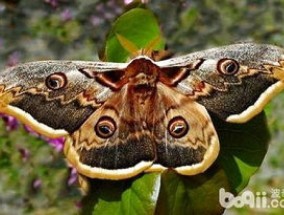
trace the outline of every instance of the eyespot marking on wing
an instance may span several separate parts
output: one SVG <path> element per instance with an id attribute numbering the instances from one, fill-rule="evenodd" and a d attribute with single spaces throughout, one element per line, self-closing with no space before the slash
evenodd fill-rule
<path id="1" fill-rule="evenodd" d="M 237 61 L 233 59 L 228 59 L 224 58 L 226 59 L 222 59 L 218 61 L 217 67 L 217 71 L 221 73 L 221 74 L 228 75 L 235 75 L 239 70 L 239 65 Z"/>
<path id="2" fill-rule="evenodd" d="M 45 81 L 47 87 L 52 90 L 58 90 L 64 88 L 67 84 L 67 78 L 65 74 L 60 72 L 56 72 L 58 73 L 54 73 L 48 76 Z"/>

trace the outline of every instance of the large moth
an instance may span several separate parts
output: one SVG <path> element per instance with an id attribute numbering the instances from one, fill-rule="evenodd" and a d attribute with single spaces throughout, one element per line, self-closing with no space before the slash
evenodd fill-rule
<path id="1" fill-rule="evenodd" d="M 70 61 L 47 61 L 26 63 L 7 69 L 0 73 L 0 112 L 14 116 L 31 127 L 37 132 L 50 137 L 65 136 L 66 140 L 64 151 L 68 161 L 75 167 L 80 174 L 90 178 L 111 179 L 116 180 L 129 178 L 145 171 L 161 171 L 170 168 L 183 175 L 193 175 L 203 172 L 210 167 L 217 157 L 219 152 L 219 143 L 218 136 L 210 117 L 209 113 L 215 115 L 225 121 L 233 123 L 241 123 L 246 122 L 262 111 L 269 100 L 284 88 L 284 50 L 275 46 L 246 43 L 215 48 L 161 61 L 155 61 L 147 56 L 140 55 L 125 63 Z"/>

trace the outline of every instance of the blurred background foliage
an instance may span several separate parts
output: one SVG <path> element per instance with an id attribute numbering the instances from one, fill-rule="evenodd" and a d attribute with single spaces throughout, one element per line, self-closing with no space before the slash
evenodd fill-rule
<path id="1" fill-rule="evenodd" d="M 100 51 L 102 50 L 107 33 L 116 17 L 132 5 L 126 4 L 130 1 L 110 0 L 36 0 L 0 0 L 0 68 L 14 65 L 21 62 L 52 59 L 87 60 L 98 60 Z M 74 175 L 71 168 L 66 167 L 61 150 L 61 142 L 56 143 L 44 140 L 40 137 L 26 132 L 26 128 L 6 118 L 1 124 L 0 136 L 0 214 L 61 214 L 63 210 L 65 214 L 77 214 L 80 208 L 81 195 L 77 188 Z M 229 0 L 225 1 L 195 0 L 174 0 L 170 1 L 156 0 L 150 1 L 147 5 L 157 16 L 167 44 L 170 51 L 179 55 L 211 47 L 243 41 L 252 41 L 275 44 L 284 47 L 284 0 Z M 269 151 L 261 168 L 251 181 L 247 189 L 254 191 L 266 191 L 271 197 L 271 189 L 280 189 L 284 194 L 284 149 L 283 145 L 284 137 L 284 96 L 282 92 L 269 106 L 266 110 L 272 138 Z M 229 210 L 225 214 L 280 214 L 282 209 L 256 209 L 245 208 L 237 210 Z"/>

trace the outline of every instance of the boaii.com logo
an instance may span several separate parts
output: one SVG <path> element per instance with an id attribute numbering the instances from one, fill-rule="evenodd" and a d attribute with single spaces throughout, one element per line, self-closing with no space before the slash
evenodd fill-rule
<path id="1" fill-rule="evenodd" d="M 220 205 L 224 208 L 229 208 L 233 207 L 240 208 L 247 206 L 251 208 L 284 208 L 284 198 L 281 198 L 279 194 L 279 196 L 274 195 L 276 194 L 275 192 L 269 197 L 267 193 L 268 192 L 260 192 L 252 193 L 254 192 L 248 190 L 243 192 L 240 196 L 235 196 L 231 193 L 230 192 L 226 192 L 224 188 L 219 189 L 219 201 Z"/>

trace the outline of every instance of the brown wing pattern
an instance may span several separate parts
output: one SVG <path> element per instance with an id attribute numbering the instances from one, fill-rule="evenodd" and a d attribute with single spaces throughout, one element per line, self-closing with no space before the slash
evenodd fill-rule
<path id="1" fill-rule="evenodd" d="M 52 61 L 45 61 L 22 64 L 3 71 L 0 76 L 0 87 L 1 91 L 0 96 L 1 105 L 0 112 L 8 114 L 16 117 L 25 123 L 30 125 L 34 130 L 47 136 L 55 137 L 69 134 L 78 129 L 85 120 L 112 94 L 111 90 L 99 84 L 93 79 L 87 77 L 80 71 L 83 69 L 92 69 L 95 71 L 105 72 L 114 68 L 112 63 L 107 68 L 105 64 L 99 63 L 86 62 Z M 115 64 L 117 69 L 125 65 L 123 64 Z"/>
<path id="2" fill-rule="evenodd" d="M 28 63 L 4 70 L 0 76 L 0 112 L 13 115 L 42 134 L 52 137 L 66 136 L 65 151 L 67 159 L 73 164 L 80 174 L 93 178 L 112 179 L 116 180 L 132 177 L 144 171 L 161 171 L 167 168 L 174 169 L 181 174 L 188 175 L 193 175 L 206 171 L 217 158 L 219 150 L 219 139 L 207 110 L 225 121 L 241 123 L 247 121 L 260 112 L 270 99 L 284 89 L 284 50 L 278 47 L 269 45 L 260 45 L 248 43 L 232 45 L 203 51 L 163 61 L 155 62 L 145 56 L 138 56 L 127 64 L 93 62 L 69 61 L 52 61 Z"/>
<path id="3" fill-rule="evenodd" d="M 244 43 L 215 48 L 164 61 L 158 62 L 158 65 L 163 68 L 169 65 L 173 66 L 186 67 L 194 62 L 199 62 L 202 58 L 202 63 L 197 64 L 194 68 L 190 70 L 190 74 L 176 85 L 176 89 L 180 92 L 196 99 L 196 101 L 206 107 L 206 109 L 215 114 L 226 121 L 239 123 L 247 121 L 260 112 L 269 101 L 278 93 L 283 90 L 284 86 L 283 81 L 283 70 L 284 50 L 276 46 L 250 43 Z"/>
<path id="4" fill-rule="evenodd" d="M 181 94 L 176 94 L 176 92 L 169 87 L 159 83 L 158 85 L 150 88 L 133 86 L 131 85 L 123 89 L 107 101 L 83 124 L 79 130 L 75 132 L 69 140 L 65 149 L 68 158 L 75 167 L 83 174 L 93 178 L 98 178 L 121 179 L 130 177 L 139 173 L 145 170 L 150 171 L 160 171 L 166 168 L 175 168 L 180 174 L 193 175 L 205 171 L 215 160 L 219 151 L 219 144 L 218 137 L 206 109 L 192 100 Z M 100 132 L 106 131 L 104 135 Z"/>

